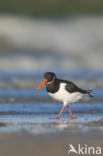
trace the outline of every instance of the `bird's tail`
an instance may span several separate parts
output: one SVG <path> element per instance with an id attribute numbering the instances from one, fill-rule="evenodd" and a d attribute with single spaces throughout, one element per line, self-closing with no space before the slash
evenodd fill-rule
<path id="1" fill-rule="evenodd" d="M 86 90 L 86 92 L 90 97 L 94 97 L 95 96 L 91 95 L 91 92 L 94 90 Z"/>

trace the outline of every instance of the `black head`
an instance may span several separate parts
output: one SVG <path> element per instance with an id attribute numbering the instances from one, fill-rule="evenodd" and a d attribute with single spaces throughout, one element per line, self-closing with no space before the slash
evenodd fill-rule
<path id="1" fill-rule="evenodd" d="M 44 74 L 44 79 L 48 80 L 46 81 L 48 82 L 53 81 L 56 77 L 55 73 L 51 72 L 48 72 Z"/>
<path id="2" fill-rule="evenodd" d="M 41 88 L 45 83 L 48 84 L 49 82 L 49 84 L 53 82 L 54 82 L 54 81 L 56 77 L 55 73 L 51 72 L 48 72 L 44 74 L 44 79 L 41 84 L 37 87 L 37 90 Z"/>

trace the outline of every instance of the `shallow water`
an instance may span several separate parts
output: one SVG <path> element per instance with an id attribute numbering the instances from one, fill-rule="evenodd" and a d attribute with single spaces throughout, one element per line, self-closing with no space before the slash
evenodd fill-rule
<path id="1" fill-rule="evenodd" d="M 63 114 L 60 119 L 61 120 L 56 120 L 54 119 L 62 108 L 62 103 L 60 103 L 51 99 L 47 93 L 44 88 L 39 91 L 38 91 L 34 88 L 14 88 L 6 89 L 2 88 L 4 89 L 0 89 L 0 122 L 4 122 L 6 126 L 1 126 L 0 128 L 0 132 L 7 132 L 24 131 L 28 131 L 31 133 L 39 134 L 40 133 L 55 132 L 59 132 L 63 130 L 68 127 L 75 127 L 77 131 L 83 131 L 91 128 L 91 127 L 87 125 L 87 123 L 97 121 L 102 118 L 103 118 L 103 98 L 102 94 L 103 90 L 102 88 L 98 88 L 93 91 L 94 98 L 89 99 L 85 99 L 85 101 L 72 104 L 70 104 L 71 109 L 77 118 L 76 120 L 70 120 L 69 114 L 67 110 L 65 110 Z M 102 126 L 98 126 L 99 129 Z"/>

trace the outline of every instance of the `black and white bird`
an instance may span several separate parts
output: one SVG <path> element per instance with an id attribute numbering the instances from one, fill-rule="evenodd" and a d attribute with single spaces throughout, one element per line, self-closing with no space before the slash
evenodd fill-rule
<path id="1" fill-rule="evenodd" d="M 41 88 L 45 83 L 46 85 L 46 89 L 49 95 L 53 98 L 61 102 L 63 102 L 63 106 L 59 114 L 56 118 L 57 119 L 59 119 L 65 108 L 66 106 L 69 111 L 70 115 L 71 120 L 72 119 L 76 119 L 76 118 L 72 113 L 69 107 L 69 104 L 72 103 L 76 102 L 82 99 L 87 95 L 90 97 L 92 97 L 92 95 L 90 94 L 92 90 L 85 90 L 81 89 L 72 82 L 66 80 L 58 79 L 55 74 L 56 73 L 50 72 L 48 72 L 44 74 L 44 79 L 40 85 L 38 86 L 37 90 Z"/>

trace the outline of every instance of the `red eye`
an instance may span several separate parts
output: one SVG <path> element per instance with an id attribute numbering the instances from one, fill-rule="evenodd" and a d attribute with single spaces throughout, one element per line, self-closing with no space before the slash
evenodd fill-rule
<path id="1" fill-rule="evenodd" d="M 51 76 L 52 75 L 48 74 L 48 78 L 51 78 Z"/>

